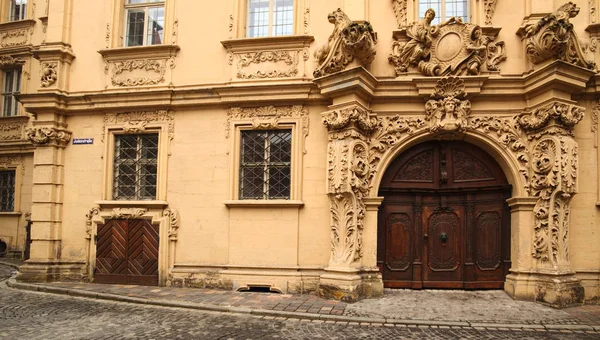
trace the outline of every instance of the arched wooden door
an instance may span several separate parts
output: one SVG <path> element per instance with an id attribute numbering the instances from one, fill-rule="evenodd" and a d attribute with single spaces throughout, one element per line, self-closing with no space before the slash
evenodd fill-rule
<path id="1" fill-rule="evenodd" d="M 378 244 L 378 263 L 386 287 L 405 288 L 458 288 L 469 289 L 502 288 L 510 266 L 510 215 L 506 200 L 510 195 L 510 187 L 502 170 L 495 160 L 484 151 L 468 143 L 457 141 L 433 141 L 418 145 L 406 151 L 393 162 L 383 176 L 379 194 L 385 198 L 379 211 Z"/>

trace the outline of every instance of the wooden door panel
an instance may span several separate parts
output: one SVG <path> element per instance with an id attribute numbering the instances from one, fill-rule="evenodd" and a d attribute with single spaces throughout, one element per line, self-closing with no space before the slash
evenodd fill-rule
<path id="1" fill-rule="evenodd" d="M 139 284 L 154 285 L 158 284 L 158 247 L 159 243 L 158 226 L 154 225 L 146 220 L 131 220 L 129 226 L 128 255 L 128 282 L 134 284 Z"/>
<path id="2" fill-rule="evenodd" d="M 475 235 L 475 252 L 474 257 L 475 263 L 480 270 L 488 271 L 498 269 L 501 263 L 501 227 L 502 223 L 500 214 L 496 211 L 484 211 L 479 213 L 476 218 Z"/>
<path id="3" fill-rule="evenodd" d="M 410 266 L 412 259 L 412 249 L 411 245 L 413 230 L 412 232 L 413 226 L 409 215 L 405 213 L 389 213 L 386 223 L 387 224 L 386 247 L 386 255 L 385 264 L 388 270 L 393 271 L 406 271 Z"/>
<path id="4" fill-rule="evenodd" d="M 103 224 L 98 225 L 97 234 L 97 250 L 95 274 L 95 281 L 99 283 L 125 283 L 127 270 L 127 220 L 110 220 Z"/>

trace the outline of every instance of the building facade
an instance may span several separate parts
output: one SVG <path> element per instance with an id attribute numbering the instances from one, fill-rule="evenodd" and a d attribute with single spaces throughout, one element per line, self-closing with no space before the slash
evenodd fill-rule
<path id="1" fill-rule="evenodd" d="M 2 116 L 0 120 L 0 237 L 8 252 L 29 254 L 17 277 L 23 281 L 81 281 L 307 293 L 348 301 L 383 295 L 383 287 L 406 288 L 504 289 L 511 297 L 562 306 L 597 300 L 600 295 L 599 173 L 597 69 L 600 1 L 505 0 L 231 0 L 214 2 L 182 0 L 2 0 L 0 10 L 0 68 L 2 72 Z"/>

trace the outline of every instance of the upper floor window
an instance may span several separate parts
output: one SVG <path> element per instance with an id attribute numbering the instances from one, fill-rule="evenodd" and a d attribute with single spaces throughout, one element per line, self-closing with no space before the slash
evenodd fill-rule
<path id="1" fill-rule="evenodd" d="M 22 20 L 26 19 L 26 12 L 27 0 L 10 0 L 9 3 L 9 10 L 8 21 L 15 21 Z"/>
<path id="2" fill-rule="evenodd" d="M 249 130 L 241 132 L 240 172 L 239 199 L 290 199 L 291 183 L 291 148 L 292 130 L 275 130 L 257 131 Z"/>
<path id="3" fill-rule="evenodd" d="M 247 0 L 247 11 L 248 9 L 246 33 L 248 37 L 280 36 L 285 35 L 292 35 L 294 28 L 294 0 Z"/>
<path id="4" fill-rule="evenodd" d="M 15 191 L 15 178 L 16 170 L 2 170 L 0 173 L 0 211 L 7 212 L 14 211 Z"/>
<path id="5" fill-rule="evenodd" d="M 439 24 L 439 23 L 447 20 L 452 17 L 461 18 L 463 22 L 467 22 L 469 18 L 468 7 L 468 0 L 419 0 L 419 17 L 424 18 L 427 10 L 431 8 L 435 11 L 436 15 L 431 24 Z"/>
<path id="6" fill-rule="evenodd" d="M 161 44 L 163 42 L 165 18 L 164 13 L 164 0 L 125 0 L 125 33 L 124 44 L 127 46 L 141 46 Z"/>
<path id="7" fill-rule="evenodd" d="M 156 132 L 152 134 L 137 134 L 115 135 L 114 163 L 113 164 L 113 200 L 155 200 L 157 195 L 158 146 L 159 136 Z"/>
<path id="8" fill-rule="evenodd" d="M 20 92 L 21 82 L 21 69 L 13 69 L 9 70 L 3 71 L 2 105 L 2 116 L 13 116 L 18 115 L 20 107 L 16 97 Z"/>

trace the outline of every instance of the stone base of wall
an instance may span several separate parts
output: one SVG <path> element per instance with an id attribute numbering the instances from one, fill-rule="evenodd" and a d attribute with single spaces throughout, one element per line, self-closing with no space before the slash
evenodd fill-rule
<path id="1" fill-rule="evenodd" d="M 24 265 L 20 266 L 16 279 L 21 282 L 52 282 L 56 281 L 71 282 L 79 282 L 86 281 L 87 279 L 85 262 L 73 262 L 43 261 L 28 260 Z"/>
<path id="2" fill-rule="evenodd" d="M 583 304 L 585 300 L 585 290 L 579 279 L 574 274 L 557 275 L 553 275 L 537 273 L 512 273 L 507 276 L 505 287 L 505 291 L 512 297 L 518 300 L 533 301 L 549 305 L 556 308 L 561 308 Z"/>
<path id="3" fill-rule="evenodd" d="M 383 283 L 381 274 L 377 270 L 369 271 L 346 272 L 331 270 L 327 269 L 325 274 L 320 276 L 317 294 L 320 298 L 333 299 L 352 303 L 367 298 L 374 298 L 383 296 Z"/>
<path id="4" fill-rule="evenodd" d="M 316 292 L 319 280 L 319 275 L 324 271 L 316 269 L 259 268 L 241 267 L 221 267 L 217 268 L 213 267 L 192 266 L 180 267 L 176 267 L 169 276 L 167 282 L 167 286 L 177 287 L 200 288 L 247 291 L 256 288 L 263 289 L 268 289 L 274 292 L 294 294 L 312 294 Z"/>

